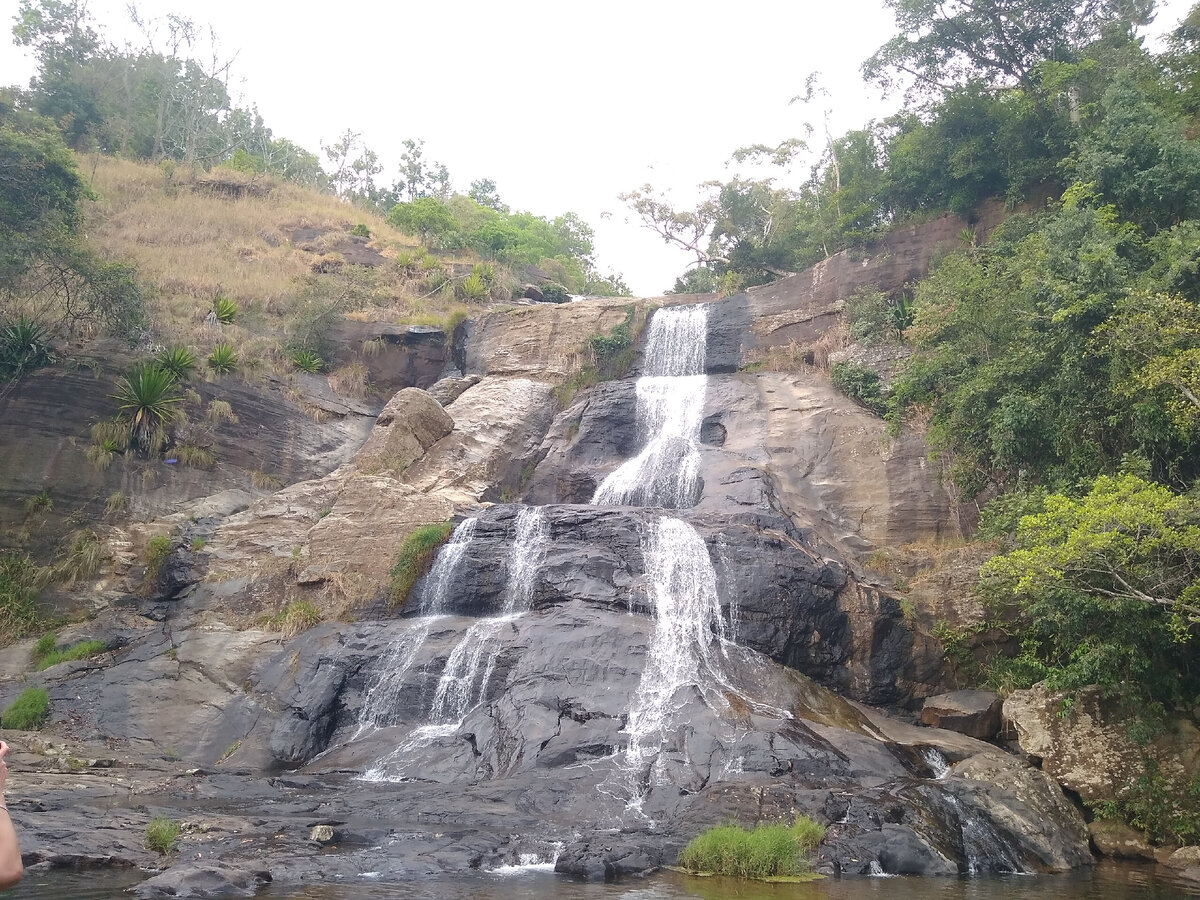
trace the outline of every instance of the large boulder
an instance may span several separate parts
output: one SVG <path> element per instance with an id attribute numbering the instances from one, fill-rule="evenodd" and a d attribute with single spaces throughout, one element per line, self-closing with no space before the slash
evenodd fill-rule
<path id="1" fill-rule="evenodd" d="M 1023 751 L 1041 760 L 1042 769 L 1090 805 L 1119 798 L 1145 770 L 1145 759 L 1154 760 L 1167 784 L 1183 787 L 1200 772 L 1200 732 L 1192 721 L 1180 718 L 1147 744 L 1135 742 L 1129 735 L 1130 717 L 1136 713 L 1104 700 L 1100 688 L 1084 689 L 1073 698 L 1038 687 L 1013 692 L 1004 700 L 1003 715 Z"/>
<path id="2" fill-rule="evenodd" d="M 999 695 L 991 691 L 961 690 L 926 698 L 922 707 L 920 719 L 922 724 L 956 731 L 981 740 L 992 740 L 1000 730 L 1003 701 Z"/>
<path id="3" fill-rule="evenodd" d="M 394 476 L 399 476 L 416 460 L 423 456 L 430 447 L 453 430 L 454 421 L 433 396 L 418 388 L 407 388 L 398 392 L 381 411 L 370 435 L 355 457 L 355 465 L 360 473 L 369 475 L 389 472 Z"/>

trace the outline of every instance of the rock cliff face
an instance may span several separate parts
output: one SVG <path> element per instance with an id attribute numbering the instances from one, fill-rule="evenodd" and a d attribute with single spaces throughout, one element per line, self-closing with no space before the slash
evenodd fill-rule
<path id="1" fill-rule="evenodd" d="M 256 500 L 227 496 L 181 509 L 155 526 L 176 536 L 176 550 L 154 588 L 136 595 L 60 637 L 105 639 L 109 654 L 27 676 L 50 691 L 58 748 L 17 755 L 10 803 L 32 858 L 148 861 L 139 849 L 84 836 L 117 804 L 133 827 L 153 813 L 203 819 L 207 829 L 184 836 L 181 859 L 198 853 L 244 878 L 264 867 L 277 880 L 411 874 L 497 864 L 531 853 L 557 859 L 557 870 L 601 880 L 666 864 L 706 824 L 812 816 L 830 828 L 818 864 L 826 873 L 1054 871 L 1088 862 L 1087 833 L 1078 814 L 1046 776 L 991 746 L 951 732 L 914 728 L 860 704 L 910 706 L 945 686 L 939 654 L 893 595 L 862 572 L 860 554 L 895 543 L 947 535 L 954 513 L 915 436 L 888 440 L 878 421 L 833 391 L 822 374 L 740 373 L 745 349 L 812 329 L 858 276 L 891 291 L 924 266 L 947 226 L 878 262 L 843 259 L 773 286 L 707 304 L 698 372 L 660 372 L 649 350 L 638 365 L 655 378 L 600 382 L 560 409 L 554 393 L 587 358 L 587 338 L 627 321 L 629 301 L 603 301 L 493 313 L 467 324 L 450 355 L 462 370 L 429 390 L 399 390 L 351 454 L 331 456 L 328 468 Z M 384 600 L 397 545 L 415 526 L 452 521 L 457 531 L 400 608 Z M 672 491 L 613 492 L 613 479 L 658 439 Z M 291 638 L 262 628 L 263 619 L 300 600 L 317 605 L 326 621 Z M 0 652 L 0 704 L 13 697 L 28 666 L 28 644 Z M 67 801 L 68 756 L 96 772 Z M 162 890 L 211 876 L 179 865 Z M 662 377 L 693 379 L 684 400 Z M 689 424 L 672 430 L 681 402 Z"/>

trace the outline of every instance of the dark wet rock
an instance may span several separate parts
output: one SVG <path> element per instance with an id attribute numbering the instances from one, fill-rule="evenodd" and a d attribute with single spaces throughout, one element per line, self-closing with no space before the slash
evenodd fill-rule
<path id="1" fill-rule="evenodd" d="M 922 707 L 920 721 L 926 725 L 956 731 L 981 740 L 992 740 L 999 731 L 1001 723 L 1002 698 L 992 691 L 961 690 L 926 698 Z"/>
<path id="2" fill-rule="evenodd" d="M 134 887 L 131 892 L 141 898 L 180 897 L 254 896 L 262 885 L 272 883 L 271 873 L 264 869 L 235 868 L 230 866 L 195 863 L 184 863 L 175 866 L 160 874 L 152 877 Z"/>

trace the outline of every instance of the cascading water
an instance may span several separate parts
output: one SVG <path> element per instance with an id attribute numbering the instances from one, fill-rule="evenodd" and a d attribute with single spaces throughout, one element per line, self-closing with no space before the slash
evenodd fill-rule
<path id="1" fill-rule="evenodd" d="M 473 707 L 483 701 L 501 649 L 501 642 L 495 639 L 502 628 L 528 610 L 532 602 L 537 572 L 545 556 L 548 538 L 548 522 L 543 508 L 526 506 L 519 513 L 508 559 L 504 606 L 501 615 L 478 620 L 469 627 L 450 654 L 436 687 L 427 723 L 417 728 L 398 746 L 363 775 L 365 781 L 395 780 L 404 777 L 406 757 L 435 738 L 454 733 Z M 454 549 L 447 543 L 431 573 L 431 590 L 427 595 L 432 609 L 444 609 L 445 591 L 474 531 L 473 523 L 461 548 Z M 433 580 L 444 554 L 450 554 L 450 561 L 438 582 Z M 389 683 L 398 688 L 400 683 L 392 678 Z M 436 615 L 425 618 L 428 623 L 436 619 Z"/>
<path id="2" fill-rule="evenodd" d="M 503 612 L 498 616 L 480 620 L 472 624 L 451 654 L 436 689 L 430 716 L 430 724 L 442 726 L 459 723 L 473 706 L 483 700 L 500 650 L 500 643 L 493 639 L 504 625 L 530 609 L 537 570 L 545 557 L 548 535 L 548 524 L 544 509 L 537 507 L 526 507 L 519 512 L 509 558 Z"/>
<path id="3" fill-rule="evenodd" d="M 406 631 L 396 637 L 388 648 L 385 660 L 365 695 L 359 718 L 359 733 L 370 727 L 381 728 L 396 724 L 398 718 L 401 693 L 405 678 L 416 656 L 429 634 L 433 621 L 444 613 L 450 585 L 454 575 L 474 535 L 477 521 L 473 516 L 462 521 L 439 551 L 422 590 L 420 606 L 421 616 L 412 623 Z"/>
<path id="4" fill-rule="evenodd" d="M 698 488 L 698 443 L 708 382 L 704 370 L 706 353 L 707 307 L 700 306 L 659 309 L 651 319 L 645 355 L 645 373 L 636 383 L 638 427 L 644 441 L 642 450 L 611 473 L 599 486 L 591 502 L 600 505 L 629 505 L 680 508 L 694 505 Z"/>
<path id="5" fill-rule="evenodd" d="M 655 627 L 648 646 L 645 666 L 631 706 L 627 729 L 630 739 L 627 760 L 630 768 L 640 769 L 658 754 L 673 712 L 687 699 L 677 697 L 681 689 L 700 685 L 706 680 L 723 681 L 717 652 L 724 627 L 716 586 L 715 574 L 705 543 L 692 527 L 679 519 L 663 517 L 652 523 L 644 545 L 645 570 L 650 581 L 655 613 Z"/>
<path id="6" fill-rule="evenodd" d="M 427 578 L 421 597 L 421 612 L 425 615 L 439 615 L 445 612 L 449 589 L 455 572 L 463 557 L 474 535 L 477 521 L 473 516 L 464 520 L 456 528 L 447 542 L 439 551 Z"/>

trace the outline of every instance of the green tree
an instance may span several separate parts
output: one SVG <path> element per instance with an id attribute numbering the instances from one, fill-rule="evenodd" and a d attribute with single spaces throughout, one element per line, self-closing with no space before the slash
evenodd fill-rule
<path id="1" fill-rule="evenodd" d="M 1195 498 L 1176 495 L 1161 486 L 1127 474 L 1099 477 L 1085 497 L 1077 499 L 1057 493 L 1047 496 L 1039 513 L 1022 518 L 1017 526 L 1015 550 L 992 558 L 981 569 L 982 584 L 995 600 L 1017 602 L 1026 658 L 1044 668 L 1033 668 L 1034 677 L 1047 679 L 1052 689 L 1073 690 L 1092 683 L 1140 691 L 1169 704 L 1194 698 L 1200 673 L 1194 667 L 1194 643 L 1200 631 L 1200 507 Z"/>
<path id="2" fill-rule="evenodd" d="M 883 0 L 895 17 L 898 34 L 877 50 L 862 66 L 864 78 L 890 86 L 897 75 L 912 80 L 917 90 L 941 92 L 978 77 L 992 85 L 1032 86 L 1038 64 L 1044 61 L 1072 61 L 1082 49 L 1110 30 L 1123 30 L 1127 35 L 1151 19 L 1153 0 L 989 0 Z"/>
<path id="3" fill-rule="evenodd" d="M 446 204 L 435 197 L 427 197 L 423 196 L 409 202 L 396 204 L 390 211 L 387 218 L 389 224 L 407 232 L 418 235 L 426 246 L 438 241 L 442 241 L 458 231 L 458 223 Z"/>

